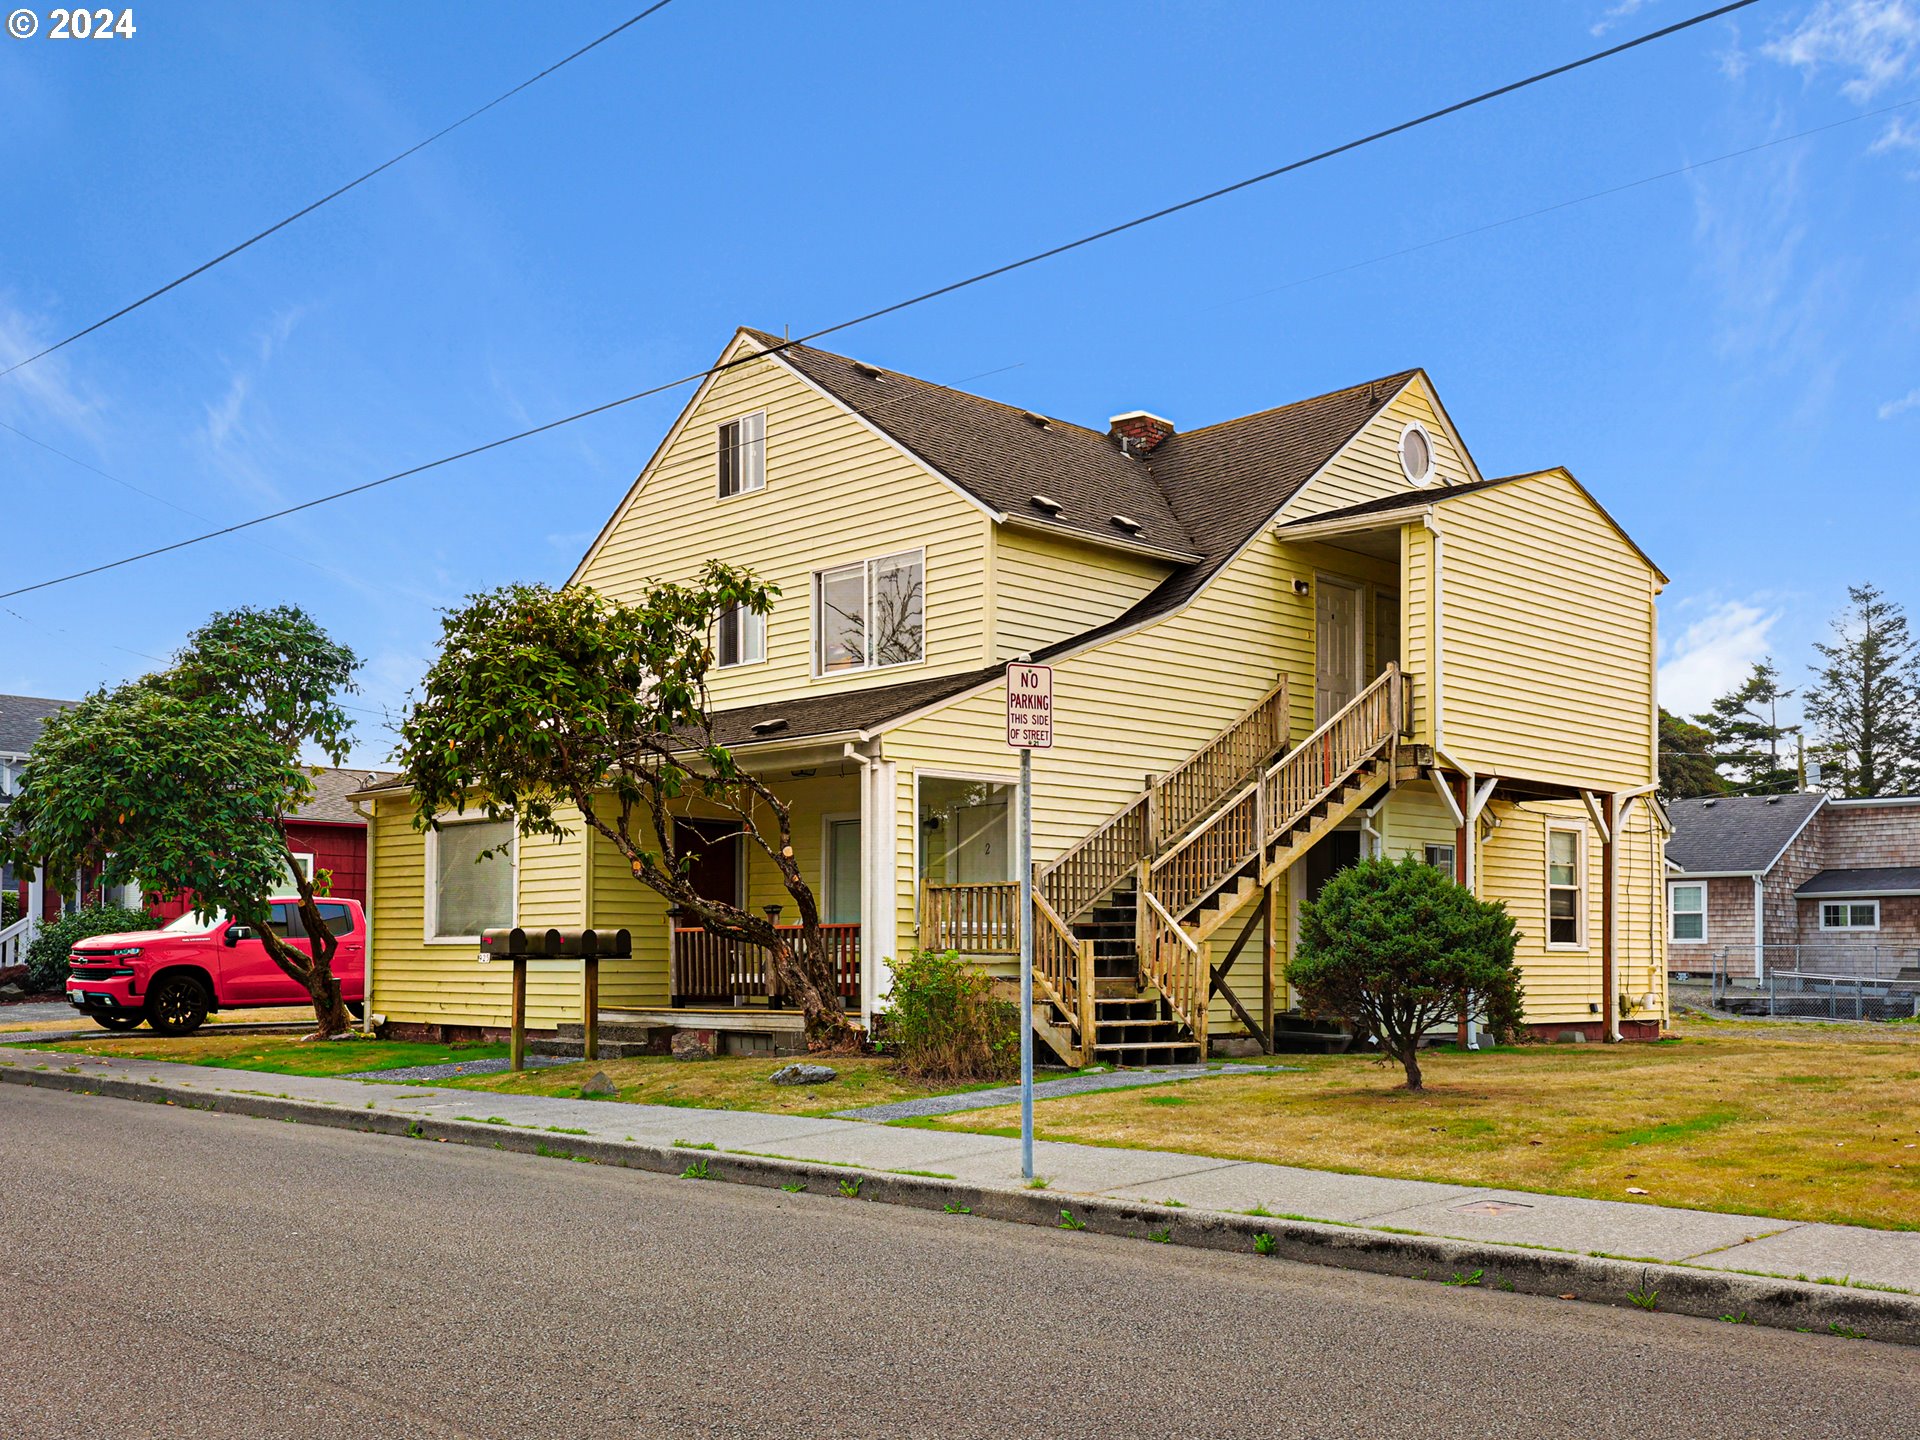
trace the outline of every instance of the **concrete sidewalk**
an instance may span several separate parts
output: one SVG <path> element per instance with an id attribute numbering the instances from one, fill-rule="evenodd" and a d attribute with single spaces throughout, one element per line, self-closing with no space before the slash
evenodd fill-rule
<path id="1" fill-rule="evenodd" d="M 1920 1293 L 1920 1234 L 1339 1173 L 1191 1155 L 1040 1141 L 1034 1163 L 1050 1197 L 1097 1197 L 1138 1206 L 1227 1214 L 1263 1213 L 1277 1218 L 1567 1253 Z M 670 1146 L 943 1180 L 990 1190 L 1023 1190 L 1017 1140 L 836 1119 L 578 1100 L 260 1073 L 182 1064 L 37 1051 L 12 1044 L 0 1052 L 0 1071 L 141 1082 L 189 1104 L 226 1096 L 266 1097 L 436 1121 L 477 1121 L 616 1144 Z"/>

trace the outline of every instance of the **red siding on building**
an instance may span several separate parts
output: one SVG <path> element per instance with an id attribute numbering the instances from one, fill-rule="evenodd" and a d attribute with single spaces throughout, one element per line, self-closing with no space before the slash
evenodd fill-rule
<path id="1" fill-rule="evenodd" d="M 324 872 L 331 871 L 330 896 L 366 903 L 366 863 L 367 843 L 365 825 L 302 821 L 291 821 L 286 827 L 289 846 L 296 854 L 313 854 L 316 879 Z M 149 907 L 162 921 L 171 920 L 192 908 L 191 896 L 183 896 L 165 900 L 149 899 Z"/>

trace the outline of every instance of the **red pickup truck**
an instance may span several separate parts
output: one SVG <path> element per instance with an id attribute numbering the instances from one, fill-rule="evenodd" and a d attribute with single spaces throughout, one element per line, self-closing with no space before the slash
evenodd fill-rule
<path id="1" fill-rule="evenodd" d="M 276 966 L 254 931 L 222 914 L 199 916 L 189 912 L 159 930 L 88 937 L 71 950 L 66 988 L 68 1002 L 109 1030 L 130 1030 L 145 1020 L 158 1034 L 190 1034 L 218 1009 L 310 1004 L 306 989 Z M 358 1016 L 363 995 L 366 922 L 359 902 L 322 899 L 317 908 L 338 942 L 331 966 L 351 1011 Z M 271 902 L 271 925 L 292 947 L 311 953 L 297 899 L 281 899 Z"/>

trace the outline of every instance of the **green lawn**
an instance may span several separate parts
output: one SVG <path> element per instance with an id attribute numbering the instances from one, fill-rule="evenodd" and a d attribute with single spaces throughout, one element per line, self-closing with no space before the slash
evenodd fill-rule
<path id="1" fill-rule="evenodd" d="M 297 1036 L 284 1034 L 226 1035 L 204 1030 L 193 1035 L 169 1038 L 144 1033 L 67 1042 L 45 1048 L 96 1055 L 150 1059 L 271 1073 L 328 1076 L 352 1072 L 502 1057 L 509 1052 L 503 1043 L 450 1046 L 440 1044 L 359 1039 L 300 1043 Z"/>

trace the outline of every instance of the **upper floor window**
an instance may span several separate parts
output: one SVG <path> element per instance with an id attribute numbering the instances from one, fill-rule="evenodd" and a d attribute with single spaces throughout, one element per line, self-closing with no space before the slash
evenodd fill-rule
<path id="1" fill-rule="evenodd" d="M 1425 486 L 1433 478 L 1434 456 L 1431 438 L 1419 422 L 1411 422 L 1403 429 L 1398 448 L 1401 467 L 1406 478 L 1412 485 Z"/>
<path id="2" fill-rule="evenodd" d="M 1576 947 L 1582 944 L 1583 890 L 1583 831 L 1573 828 L 1550 828 L 1547 833 L 1547 855 L 1548 941 L 1549 946 Z"/>
<path id="3" fill-rule="evenodd" d="M 716 622 L 715 649 L 719 668 L 756 663 L 765 659 L 766 617 L 743 606 L 732 606 L 723 611 Z"/>
<path id="4" fill-rule="evenodd" d="M 1697 883 L 1671 885 L 1669 891 L 1670 939 L 1676 942 L 1697 942 L 1706 940 L 1705 885 Z"/>
<path id="5" fill-rule="evenodd" d="M 924 551 L 912 550 L 818 572 L 814 582 L 814 641 L 816 673 L 824 675 L 913 663 L 924 659 Z"/>
<path id="6" fill-rule="evenodd" d="M 718 428 L 718 493 L 721 498 L 762 490 L 765 485 L 765 412 L 757 412 L 721 424 Z"/>
<path id="7" fill-rule="evenodd" d="M 1879 930 L 1879 901 L 1841 901 L 1837 902 L 1822 902 L 1820 909 L 1820 929 L 1824 931 L 1835 930 Z"/>

